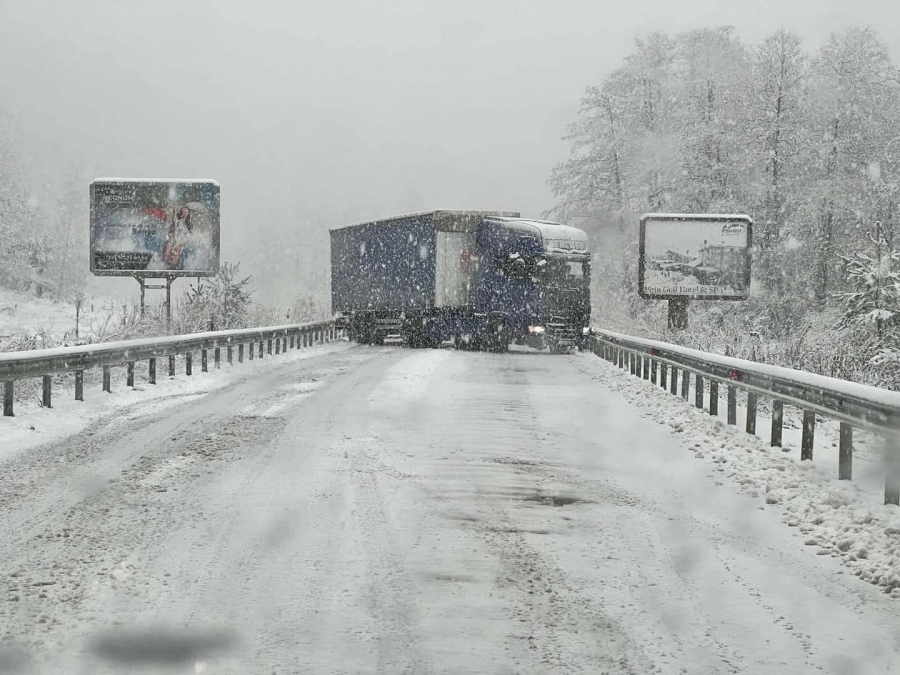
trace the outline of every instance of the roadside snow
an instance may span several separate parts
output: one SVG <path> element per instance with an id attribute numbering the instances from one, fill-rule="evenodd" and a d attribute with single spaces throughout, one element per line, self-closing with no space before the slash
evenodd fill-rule
<path id="1" fill-rule="evenodd" d="M 76 310 L 73 304 L 65 302 L 58 302 L 50 298 L 41 298 L 0 288 L 0 344 L 6 339 L 15 337 L 40 335 L 52 338 L 53 342 L 62 341 L 66 336 L 73 340 L 76 321 Z M 112 301 L 106 298 L 90 298 L 85 300 L 81 310 L 80 325 L 80 336 L 85 337 L 91 334 L 92 326 L 97 327 L 105 321 L 116 315 L 116 308 Z"/>
<path id="2" fill-rule="evenodd" d="M 179 356 L 178 376 L 170 377 L 157 374 L 157 385 L 150 385 L 136 373 L 134 389 L 124 386 L 124 368 L 113 369 L 113 394 L 105 394 L 99 386 L 90 386 L 86 377 L 83 402 L 75 401 L 71 391 L 54 389 L 53 408 L 47 410 L 34 403 L 17 403 L 15 417 L 0 417 L 0 462 L 24 450 L 77 433 L 115 410 L 123 410 L 123 415 L 109 422 L 114 424 L 157 412 L 204 395 L 247 377 L 281 367 L 285 364 L 348 349 L 351 344 L 341 341 L 292 351 L 288 353 L 228 366 L 224 361 L 218 371 L 210 363 L 210 372 L 204 373 L 195 365 L 195 374 L 190 377 L 186 376 Z"/>
<path id="3" fill-rule="evenodd" d="M 612 387 L 641 407 L 644 416 L 673 429 L 684 436 L 683 446 L 727 477 L 742 491 L 760 499 L 760 510 L 770 506 L 780 509 L 783 522 L 799 531 L 806 545 L 818 547 L 818 554 L 838 558 L 860 578 L 881 587 L 894 598 L 900 598 L 900 508 L 883 504 L 883 474 L 878 456 L 867 448 L 864 437 L 854 457 L 855 480 L 851 482 L 837 480 L 836 424 L 817 424 L 814 461 L 800 461 L 798 449 L 801 429 L 784 426 L 784 448 L 771 448 L 767 442 L 770 419 L 758 416 L 757 437 L 744 432 L 745 411 L 741 409 L 736 426 L 728 426 L 723 418 L 710 416 L 708 410 L 708 391 L 704 409 L 699 409 L 648 381 L 637 378 L 592 355 L 585 355 L 584 360 L 593 369 L 602 369 Z M 693 387 L 688 401 L 694 401 Z M 724 414 L 724 404 L 718 408 Z"/>

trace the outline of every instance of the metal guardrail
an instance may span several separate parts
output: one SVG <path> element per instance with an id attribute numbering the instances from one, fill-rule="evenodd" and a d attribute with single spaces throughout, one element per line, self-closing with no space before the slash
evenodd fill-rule
<path id="1" fill-rule="evenodd" d="M 736 425 L 738 389 L 747 391 L 746 432 L 755 435 L 759 395 L 772 400 L 771 446 L 782 446 L 783 406 L 788 405 L 803 411 L 801 460 L 812 460 L 816 419 L 816 414 L 840 421 L 839 452 L 839 479 L 852 479 L 853 428 L 871 430 L 881 436 L 890 452 L 885 451 L 885 503 L 900 505 L 900 455 L 895 447 L 900 437 L 900 393 L 792 369 L 711 354 L 662 342 L 633 337 L 604 330 L 592 332 L 592 352 L 634 375 L 657 384 L 674 395 L 679 394 L 679 372 L 681 373 L 680 394 L 683 399 L 689 400 L 691 376 L 695 381 L 694 406 L 704 409 L 704 383 L 709 385 L 709 414 L 718 416 L 719 384 L 727 385 L 727 424 Z"/>
<path id="2" fill-rule="evenodd" d="M 176 356 L 184 355 L 185 375 L 192 375 L 194 353 L 200 351 L 202 372 L 208 371 L 208 351 L 213 350 L 215 368 L 220 366 L 222 348 L 226 350 L 227 363 L 232 364 L 236 347 L 238 363 L 243 362 L 246 345 L 249 359 L 253 359 L 258 345 L 258 357 L 263 358 L 265 353 L 278 354 L 291 348 L 300 348 L 335 339 L 343 330 L 336 327 L 333 320 L 321 322 L 270 327 L 219 331 L 105 343 L 82 346 L 0 353 L 0 382 L 4 383 L 3 416 L 12 416 L 16 380 L 43 377 L 42 403 L 44 407 L 51 407 L 52 374 L 62 372 L 75 372 L 75 400 L 83 400 L 84 370 L 96 367 L 103 367 L 103 391 L 111 393 L 111 368 L 124 365 L 127 369 L 127 386 L 134 387 L 134 366 L 137 361 L 148 360 L 148 384 L 156 384 L 157 358 L 168 358 L 168 375 L 175 376 Z"/>

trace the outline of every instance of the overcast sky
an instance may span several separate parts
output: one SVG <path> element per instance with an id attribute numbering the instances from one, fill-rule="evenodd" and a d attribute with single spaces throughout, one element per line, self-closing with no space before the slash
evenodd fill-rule
<path id="1" fill-rule="evenodd" d="M 575 114 L 582 91 L 620 63 L 637 38 L 657 29 L 673 33 L 695 27 L 730 24 L 750 43 L 782 26 L 800 33 L 814 49 L 833 31 L 852 25 L 873 25 L 900 63 L 900 3 L 890 0 L 757 0 L 750 2 L 723 0 L 535 1 L 523 0 L 331 0 L 307 1 L 156 0 L 149 2 L 82 0 L 0 0 L 0 108 L 16 118 L 36 160 L 50 172 L 71 158 L 90 176 L 210 177 L 222 183 L 224 259 L 258 259 L 302 230 L 321 243 L 324 228 L 352 220 L 414 210 L 451 207 L 517 210 L 534 217 L 553 203 L 546 182 L 552 165 L 566 156 L 567 146 L 560 138 Z M 316 225 L 297 226 L 298 214 L 320 214 Z"/>

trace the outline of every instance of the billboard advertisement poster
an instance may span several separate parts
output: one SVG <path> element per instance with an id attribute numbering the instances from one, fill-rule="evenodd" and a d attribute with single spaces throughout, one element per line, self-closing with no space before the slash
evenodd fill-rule
<path id="1" fill-rule="evenodd" d="M 644 299 L 743 300 L 749 297 L 751 271 L 752 219 L 745 215 L 689 214 L 644 214 L 640 223 L 639 293 Z"/>
<path id="2" fill-rule="evenodd" d="M 216 181 L 198 180 L 97 179 L 90 184 L 90 271 L 97 276 L 132 276 L 143 277 L 212 276 L 219 268 L 220 190 Z"/>

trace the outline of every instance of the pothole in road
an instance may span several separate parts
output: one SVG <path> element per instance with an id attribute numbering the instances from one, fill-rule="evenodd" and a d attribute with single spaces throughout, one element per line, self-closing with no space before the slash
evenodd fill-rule
<path id="1" fill-rule="evenodd" d="M 540 461 L 531 460 L 509 457 L 496 457 L 488 460 L 488 462 L 497 464 L 535 467 L 542 466 L 549 466 L 549 463 Z"/>
<path id="2" fill-rule="evenodd" d="M 560 507 L 584 503 L 594 503 L 590 500 L 572 495 L 551 495 L 538 493 L 522 497 L 523 501 L 556 507 Z"/>
<path id="3" fill-rule="evenodd" d="M 550 531 L 546 529 L 538 529 L 522 528 L 510 526 L 493 526 L 486 528 L 489 532 L 507 534 L 526 534 L 545 535 L 549 535 Z"/>
<path id="4" fill-rule="evenodd" d="M 462 574 L 442 573 L 435 573 L 428 576 L 437 581 L 449 583 L 472 583 L 476 581 L 474 577 Z"/>

